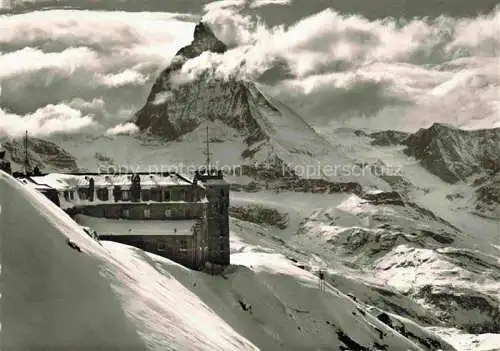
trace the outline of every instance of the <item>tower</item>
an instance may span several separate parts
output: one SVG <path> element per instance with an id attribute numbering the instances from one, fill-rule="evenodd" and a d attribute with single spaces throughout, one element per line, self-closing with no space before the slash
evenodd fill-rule
<path id="1" fill-rule="evenodd" d="M 24 165 L 25 173 L 27 176 L 30 172 L 29 153 L 28 147 L 29 149 L 28 140 L 28 131 L 26 131 L 25 134 L 24 146 L 25 150 L 25 154 Z"/>
<path id="2" fill-rule="evenodd" d="M 206 131 L 205 153 L 206 157 L 206 173 L 198 174 L 197 179 L 201 181 L 204 185 L 208 202 L 207 221 L 208 232 L 207 236 L 208 242 L 208 261 L 214 264 L 223 265 L 230 265 L 230 259 L 229 221 L 229 198 L 230 186 L 223 178 L 223 173 L 219 170 L 216 174 L 210 164 L 210 157 L 208 125 Z"/>
<path id="3" fill-rule="evenodd" d="M 206 156 L 205 165 L 206 168 L 208 173 L 210 173 L 210 167 L 211 169 L 210 162 L 211 164 L 210 156 L 211 158 L 210 148 L 209 131 L 208 124 L 206 127 L 206 133 L 205 148 L 204 155 Z"/>
<path id="4" fill-rule="evenodd" d="M 208 261 L 215 264 L 222 265 L 230 265 L 230 249 L 229 226 L 229 199 L 230 185 L 224 180 L 221 171 L 216 175 L 209 175 L 211 174 L 200 175 L 200 179 L 205 186 L 208 203 L 208 213 L 207 217 L 208 235 Z"/>

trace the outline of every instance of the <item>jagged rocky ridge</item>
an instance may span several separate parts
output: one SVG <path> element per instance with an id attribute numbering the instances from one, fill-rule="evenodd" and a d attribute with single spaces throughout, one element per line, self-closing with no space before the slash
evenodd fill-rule
<path id="1" fill-rule="evenodd" d="M 387 289 L 378 300 L 363 294 L 363 289 L 375 289 L 369 285 L 351 281 L 342 275 L 327 277 L 336 286 L 345 285 L 363 302 L 423 323 L 459 328 L 470 333 L 499 333 L 500 297 L 495 287 L 500 276 L 500 266 L 495 257 L 483 254 L 470 245 L 470 237 L 451 224 L 415 204 L 402 205 L 389 202 L 379 202 L 375 208 L 374 202 L 353 196 L 339 207 L 318 210 L 302 222 L 299 232 L 292 241 L 296 247 L 310 246 L 312 252 L 329 260 L 342 263 L 361 272 L 370 272 L 367 276 L 383 283 Z M 402 300 L 408 299 L 421 303 L 425 313 L 409 303 L 405 308 L 402 301 L 397 302 L 400 293 Z M 356 215 L 350 211 L 356 207 Z M 311 247 L 312 240 L 318 242 Z"/>
<path id="2" fill-rule="evenodd" d="M 263 224 L 272 226 L 276 227 L 280 229 L 286 229 L 288 225 L 288 215 L 285 213 L 281 213 L 275 209 L 262 206 L 258 205 L 253 205 L 249 206 L 231 206 L 229 212 L 230 216 L 238 219 L 259 224 Z"/>
<path id="3" fill-rule="evenodd" d="M 175 84 L 172 77 L 183 65 L 188 60 L 196 57 L 205 52 L 223 53 L 227 50 L 227 46 L 217 38 L 209 27 L 203 23 L 199 23 L 195 28 L 193 40 L 191 44 L 180 49 L 176 54 L 170 66 L 163 71 L 155 82 L 144 106 L 134 117 L 133 122 L 144 132 L 174 140 L 183 135 L 194 130 L 205 120 L 221 120 L 228 125 L 246 134 L 246 142 L 250 145 L 258 141 L 265 139 L 265 135 L 252 117 L 248 100 L 248 84 L 232 79 L 227 81 L 212 78 L 206 74 L 190 83 L 182 84 Z"/>
<path id="4" fill-rule="evenodd" d="M 256 179 L 259 187 L 269 186 L 278 190 L 286 189 L 309 192 L 353 192 L 360 193 L 363 186 L 390 187 L 385 181 L 370 174 L 359 177 L 339 171 L 332 176 L 328 176 L 319 172 L 305 176 L 295 171 L 297 165 L 303 169 L 307 166 L 319 164 L 350 167 L 356 165 L 356 161 L 351 159 L 342 151 L 331 144 L 321 136 L 294 111 L 289 107 L 268 95 L 263 86 L 258 83 L 246 80 L 236 75 L 223 76 L 213 68 L 206 68 L 194 78 L 186 79 L 184 64 L 190 59 L 203 55 L 222 54 L 228 49 L 214 34 L 207 25 L 200 23 L 195 27 L 194 38 L 191 44 L 179 50 L 169 66 L 160 75 L 153 86 L 146 103 L 136 114 L 132 120 L 144 134 L 158 136 L 165 140 L 182 142 L 184 138 L 200 132 L 199 128 L 211 123 L 219 128 L 228 128 L 235 136 L 233 140 L 220 140 L 227 143 L 227 148 L 232 149 L 235 143 L 242 146 L 237 162 L 244 168 L 244 174 Z M 230 162 L 235 162 L 233 157 Z"/>
<path id="5" fill-rule="evenodd" d="M 178 78 L 184 63 L 190 59 L 209 52 L 219 54 L 227 50 L 226 45 L 219 40 L 207 25 L 200 23 L 196 26 L 192 43 L 178 51 L 170 66 L 164 70 L 154 84 L 145 105 L 137 112 L 132 121 L 142 132 L 163 137 L 169 140 L 175 140 L 194 130 L 207 121 L 218 121 L 238 132 L 248 147 L 241 155 L 241 159 L 251 159 L 260 151 L 273 149 L 273 154 L 303 155 L 310 156 L 331 152 L 331 145 L 289 107 L 267 95 L 259 84 L 236 76 L 222 77 L 211 69 L 206 69 L 195 78 L 187 81 Z"/>
<path id="6" fill-rule="evenodd" d="M 74 171 L 78 169 L 76 159 L 68 152 L 54 143 L 46 140 L 31 137 L 28 141 L 28 157 L 31 167 L 38 166 L 41 171 L 49 172 L 50 171 Z M 12 165 L 13 171 L 20 170 L 24 167 L 25 159 L 25 141 L 22 139 L 13 139 L 3 141 L 2 144 L 7 151 Z"/>
<path id="7" fill-rule="evenodd" d="M 485 172 L 492 175 L 500 170 L 500 128 L 476 130 L 463 130 L 444 124 L 436 123 L 427 129 L 423 128 L 412 134 L 392 130 L 367 134 L 373 139 L 371 144 L 380 146 L 397 145 L 405 145 L 404 154 L 415 157 L 428 171 L 449 183 L 454 183 L 465 180 L 469 177 L 478 173 Z"/>

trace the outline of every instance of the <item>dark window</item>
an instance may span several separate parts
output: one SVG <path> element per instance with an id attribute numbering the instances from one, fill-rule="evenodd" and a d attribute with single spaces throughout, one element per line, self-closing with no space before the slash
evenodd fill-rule
<path id="1" fill-rule="evenodd" d="M 74 192 L 72 191 L 69 192 L 69 197 L 72 202 L 74 199 Z"/>
<path id="2" fill-rule="evenodd" d="M 109 199 L 109 193 L 107 188 L 99 188 L 101 189 L 97 189 L 97 196 L 98 200 L 103 201 L 108 201 Z"/>
<path id="3" fill-rule="evenodd" d="M 166 201 L 170 201 L 171 199 L 171 195 L 170 191 L 165 191 L 164 194 L 164 200 Z"/>
<path id="4" fill-rule="evenodd" d="M 151 189 L 151 199 L 152 201 L 161 202 L 162 200 L 162 194 L 161 189 L 157 188 L 155 189 Z"/>
<path id="5" fill-rule="evenodd" d="M 113 196 L 115 201 L 121 201 L 122 199 L 121 187 L 119 186 L 115 186 L 113 189 Z"/>
<path id="6" fill-rule="evenodd" d="M 148 189 L 144 189 L 146 190 L 142 190 L 142 201 L 150 201 L 151 199 L 151 191 Z"/>
<path id="7" fill-rule="evenodd" d="M 85 188 L 82 188 L 78 189 L 78 195 L 81 200 L 87 200 L 88 198 L 89 189 Z"/>
<path id="8" fill-rule="evenodd" d="M 179 192 L 176 190 L 172 190 L 170 196 L 171 201 L 179 201 Z"/>
<path id="9" fill-rule="evenodd" d="M 182 201 L 186 201 L 186 191 L 184 190 L 180 190 L 180 195 L 179 200 Z"/>
<path id="10" fill-rule="evenodd" d="M 67 201 L 69 201 L 69 191 L 64 191 L 64 199 Z"/>

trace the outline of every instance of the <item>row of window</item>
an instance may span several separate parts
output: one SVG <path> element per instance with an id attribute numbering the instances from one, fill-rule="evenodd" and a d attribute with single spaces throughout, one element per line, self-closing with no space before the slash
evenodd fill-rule
<path id="1" fill-rule="evenodd" d="M 176 210 L 168 209 L 164 211 L 164 218 L 167 219 L 175 217 L 182 217 L 191 218 L 197 216 L 201 216 L 200 212 L 193 209 L 177 209 Z M 143 211 L 143 217 L 146 218 L 151 218 L 151 209 L 146 207 Z M 122 212 L 122 217 L 125 218 L 131 218 L 131 214 L 130 209 L 123 209 Z"/>
<path id="2" fill-rule="evenodd" d="M 148 201 L 163 202 L 174 201 L 199 201 L 199 195 L 197 192 L 194 199 L 190 199 L 186 190 L 174 191 L 163 191 L 160 189 L 145 189 L 141 191 L 141 201 Z M 132 195 L 130 190 L 115 190 L 113 193 L 114 200 L 119 201 L 128 201 L 132 200 Z M 96 188 L 96 196 L 99 201 L 110 201 L 110 191 L 106 188 Z M 81 200 L 89 200 L 89 189 L 81 188 L 78 191 L 78 195 Z M 64 191 L 64 199 L 67 201 L 71 201 L 75 200 L 75 195 L 74 191 Z"/>
<path id="3" fill-rule="evenodd" d="M 185 239 L 180 239 L 178 242 L 179 246 L 178 246 L 180 251 L 186 251 L 188 246 L 187 244 L 187 240 Z M 164 251 L 168 249 L 168 246 L 166 242 L 162 241 L 159 241 L 157 245 L 157 249 L 160 251 Z"/>

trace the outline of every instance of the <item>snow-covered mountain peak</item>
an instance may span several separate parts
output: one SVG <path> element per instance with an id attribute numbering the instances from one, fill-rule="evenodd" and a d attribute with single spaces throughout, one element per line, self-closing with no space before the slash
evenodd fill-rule
<path id="1" fill-rule="evenodd" d="M 176 55 L 180 55 L 188 58 L 192 58 L 196 57 L 202 53 L 206 51 L 218 53 L 222 53 L 227 50 L 227 46 L 221 41 L 217 38 L 209 26 L 203 22 L 199 22 L 195 27 L 194 32 L 194 37 L 192 42 L 187 46 L 178 51 Z"/>
<path id="2" fill-rule="evenodd" d="M 77 169 L 77 163 L 75 158 L 68 152 L 56 144 L 50 141 L 37 138 L 32 138 L 30 137 L 28 141 L 28 158 L 31 166 L 33 167 L 37 166 L 43 171 L 59 171 L 63 170 L 68 171 L 73 171 Z M 7 152 L 8 158 L 12 165 L 13 170 L 16 171 L 24 167 L 26 153 L 25 148 L 25 141 L 20 139 L 0 139 L 0 141 L 8 153 Z"/>
<path id="3" fill-rule="evenodd" d="M 409 136 L 403 143 L 407 146 L 406 153 L 419 159 L 430 172 L 438 176 L 449 183 L 454 183 L 465 180 L 472 175 L 482 171 L 495 171 L 500 163 L 500 128 L 468 131 L 437 123 L 426 129 L 422 129 Z"/>
<path id="4" fill-rule="evenodd" d="M 209 66 L 205 71 L 202 66 L 195 78 L 179 81 L 178 73 L 185 68 L 186 58 L 193 58 L 209 51 L 223 54 L 227 47 L 218 40 L 208 26 L 202 23 L 196 26 L 193 43 L 179 50 L 177 59 L 163 71 L 154 84 L 146 103 L 136 114 L 132 121 L 143 133 L 160 137 L 169 141 L 179 142 L 213 122 L 221 123 L 238 135 L 238 140 L 217 140 L 231 150 L 235 143 L 245 145 L 237 161 L 246 164 L 265 163 L 270 159 L 277 160 L 281 171 L 283 165 L 293 168 L 297 165 L 302 173 L 308 167 L 308 178 L 326 179 L 338 182 L 350 182 L 379 187 L 388 186 L 376 177 L 363 171 L 361 176 L 353 176 L 351 171 L 357 164 L 356 160 L 347 157 L 341 145 L 334 146 L 312 128 L 304 119 L 288 106 L 269 95 L 264 85 L 235 76 L 225 77 L 214 76 Z M 330 175 L 323 173 L 323 167 L 327 167 Z M 218 160 L 226 165 L 226 160 Z"/>

